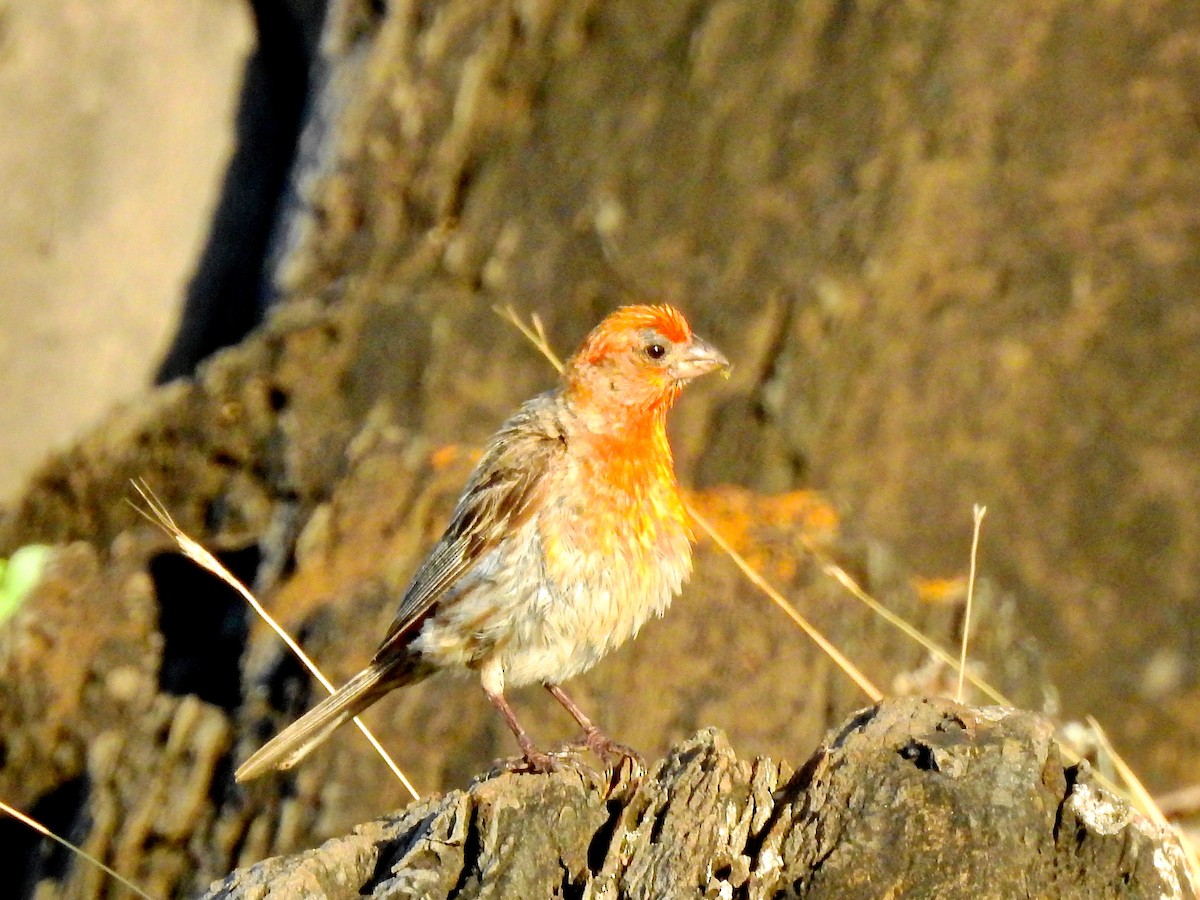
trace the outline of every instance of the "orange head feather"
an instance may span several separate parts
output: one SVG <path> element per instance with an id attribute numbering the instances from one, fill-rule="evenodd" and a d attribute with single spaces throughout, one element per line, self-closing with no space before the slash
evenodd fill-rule
<path id="1" fill-rule="evenodd" d="M 582 413 L 589 417 L 596 431 L 621 432 L 653 420 L 661 421 L 684 385 L 693 378 L 706 372 L 728 367 L 728 362 L 715 348 L 694 336 L 685 318 L 677 309 L 667 305 L 622 307 L 610 314 L 590 333 L 564 370 L 565 397 Z"/>
<path id="2" fill-rule="evenodd" d="M 673 307 L 665 305 L 639 305 L 621 307 L 609 315 L 596 326 L 586 339 L 575 357 L 575 361 L 595 365 L 627 349 L 638 337 L 659 335 L 675 343 L 685 343 L 691 340 L 692 334 L 689 324 L 680 312 Z"/>

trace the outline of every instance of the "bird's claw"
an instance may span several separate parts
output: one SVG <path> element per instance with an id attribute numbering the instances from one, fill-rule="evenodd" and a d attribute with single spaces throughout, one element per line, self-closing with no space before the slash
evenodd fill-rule
<path id="1" fill-rule="evenodd" d="M 613 741 L 597 729 L 588 732 L 581 738 L 565 743 L 548 752 L 539 750 L 530 744 L 523 745 L 522 756 L 496 761 L 496 767 L 515 774 L 548 774 L 572 767 L 607 785 L 606 798 L 631 794 L 639 787 L 647 771 L 643 757 L 632 747 Z M 605 765 L 603 776 L 586 765 L 579 757 L 583 751 L 589 751 L 602 760 Z"/>
<path id="2" fill-rule="evenodd" d="M 608 739 L 601 736 L 604 740 L 596 742 L 589 741 L 589 747 L 608 764 L 616 760 L 619 769 L 626 760 L 634 770 L 644 773 L 646 769 L 646 762 L 639 752 L 628 746 Z"/>
<path id="3" fill-rule="evenodd" d="M 560 758 L 586 750 L 598 756 L 605 764 L 605 779 L 608 783 L 608 796 L 636 790 L 645 776 L 647 769 L 644 758 L 633 748 L 612 740 L 598 730 L 586 733 L 583 737 L 567 743 L 554 752 Z"/>
<path id="4" fill-rule="evenodd" d="M 561 770 L 567 765 L 579 766 L 577 747 L 568 744 L 547 752 L 531 747 L 524 749 L 521 756 L 497 760 L 495 766 L 511 773 L 528 774 L 547 774 Z"/>
<path id="5" fill-rule="evenodd" d="M 558 752 L 548 753 L 536 750 L 528 750 L 519 757 L 515 757 L 499 761 L 502 768 L 512 773 L 529 774 L 547 774 L 560 770 L 564 756 Z"/>
<path id="6" fill-rule="evenodd" d="M 645 761 L 639 752 L 628 746 L 612 740 L 597 729 L 587 733 L 581 738 L 563 745 L 567 748 L 578 750 L 589 750 L 607 763 L 611 763 L 614 759 L 621 760 L 628 760 L 635 768 L 644 771 L 646 767 Z"/>

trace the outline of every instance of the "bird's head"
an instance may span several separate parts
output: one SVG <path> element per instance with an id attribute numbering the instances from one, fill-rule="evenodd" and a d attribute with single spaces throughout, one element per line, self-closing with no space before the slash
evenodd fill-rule
<path id="1" fill-rule="evenodd" d="M 640 305 L 620 308 L 609 315 L 590 333 L 564 370 L 565 391 L 569 399 L 589 410 L 610 411 L 626 418 L 665 413 L 684 386 L 698 376 L 731 367 L 726 357 L 710 344 L 695 336 L 683 315 L 673 307 Z"/>

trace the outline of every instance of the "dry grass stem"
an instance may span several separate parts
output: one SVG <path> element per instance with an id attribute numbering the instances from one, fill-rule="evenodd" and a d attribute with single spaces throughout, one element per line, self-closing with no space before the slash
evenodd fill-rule
<path id="1" fill-rule="evenodd" d="M 904 619 L 885 607 L 868 593 L 840 566 L 831 560 L 809 541 L 804 539 L 803 544 L 822 566 L 824 572 L 840 584 L 857 599 L 890 624 L 915 641 L 953 669 L 965 674 L 965 679 L 993 702 L 1001 706 L 1011 707 L 1015 705 L 1009 698 L 985 680 L 971 672 L 947 651 Z M 1101 786 L 1149 812 L 1153 807 L 1140 802 L 1136 794 L 1115 783 L 1101 772 L 1093 768 L 1092 775 Z M 1058 741 L 1063 755 L 1070 765 L 1079 763 L 1083 757 L 1072 749 L 1069 739 L 1058 730 Z"/>
<path id="2" fill-rule="evenodd" d="M 821 566 L 823 572 L 841 585 L 853 596 L 886 622 L 899 630 L 953 669 L 959 670 L 958 659 L 902 617 L 887 608 L 869 594 L 839 565 L 830 559 L 810 541 L 802 540 L 803 544 Z M 996 704 L 1007 706 L 1013 705 L 1005 695 L 982 678 L 968 671 L 965 676 L 967 680 Z"/>
<path id="3" fill-rule="evenodd" d="M 504 306 L 493 306 L 493 311 L 502 318 L 513 326 L 530 341 L 533 346 L 542 353 L 555 369 L 561 373 L 564 367 L 564 363 L 551 348 L 545 332 L 544 326 L 538 314 L 533 312 L 530 316 L 530 324 L 526 324 L 512 305 L 508 304 Z"/>
<path id="4" fill-rule="evenodd" d="M 1101 749 L 1111 760 L 1115 771 L 1125 783 L 1129 792 L 1152 820 L 1159 826 L 1164 828 L 1169 827 L 1169 823 L 1150 794 L 1115 749 L 1102 727 L 1096 719 L 1089 715 L 1085 720 L 1092 731 Z"/>
<path id="5" fill-rule="evenodd" d="M 842 567 L 830 560 L 816 547 L 804 539 L 804 546 L 822 566 L 824 572 L 840 584 L 857 599 L 890 624 L 915 641 L 953 669 L 961 671 L 959 660 L 904 619 L 885 607 L 877 600 L 869 595 Z M 1015 703 L 985 680 L 967 670 L 965 679 L 996 704 L 1007 707 L 1013 707 Z M 1115 794 L 1137 804 L 1137 798 L 1097 770 L 1091 772 L 1098 783 Z M 1083 758 L 1072 749 L 1068 738 L 1058 731 L 1059 744 L 1064 757 L 1071 764 L 1078 764 Z"/>
<path id="6" fill-rule="evenodd" d="M 108 866 L 79 847 L 53 833 L 36 820 L 0 800 L 0 811 L 6 813 L 46 837 L 54 841 L 98 868 L 136 894 L 146 900 L 156 900 L 152 896 Z"/>
<path id="7" fill-rule="evenodd" d="M 147 510 L 131 503 L 134 509 L 173 538 L 185 556 L 218 577 L 241 595 L 256 613 L 278 636 L 331 695 L 336 689 L 300 646 L 265 609 L 248 589 L 226 569 L 214 555 L 183 532 L 163 505 L 144 482 L 134 482 L 133 486 L 146 505 Z M 407 777 L 360 718 L 355 717 L 353 721 L 395 776 L 416 801 L 420 795 Z"/>
<path id="8" fill-rule="evenodd" d="M 983 517 L 986 513 L 986 507 L 976 504 L 973 508 L 973 533 L 970 557 L 970 565 L 961 644 L 956 701 L 961 704 L 963 699 L 964 680 L 967 670 L 967 653 L 969 641 L 974 588 L 976 580 L 978 548 Z"/>
<path id="9" fill-rule="evenodd" d="M 855 683 L 875 704 L 883 698 L 882 692 L 843 654 L 790 603 L 729 544 L 719 533 L 692 505 L 688 503 L 688 511 L 696 522 L 720 548 L 734 561 L 745 577 L 761 591 L 815 642 Z"/>

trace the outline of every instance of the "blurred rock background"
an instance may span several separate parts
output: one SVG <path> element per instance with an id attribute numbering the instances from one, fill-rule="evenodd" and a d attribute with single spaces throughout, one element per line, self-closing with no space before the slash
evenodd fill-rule
<path id="1" fill-rule="evenodd" d="M 0 142 L 0 169 L 6 186 L 0 198 L 0 429 L 5 464 L 0 467 L 0 497 L 10 499 L 49 450 L 63 447 L 117 404 L 144 393 L 175 329 L 182 296 L 203 245 L 233 143 L 233 118 L 245 59 L 254 42 L 250 10 L 239 0 L 178 0 L 154 5 L 122 0 L 6 0 L 0 4 L 0 104 L 5 124 Z"/>
<path id="2" fill-rule="evenodd" d="M 249 52 L 251 23 L 311 50 L 314 3 L 195 1 L 153 12 L 114 3 L 113 49 L 100 52 L 99 4 L 9 4 L 0 15 L 0 73 L 8 109 L 31 120 L 0 143 L 19 221 L 4 234 L 3 373 L 32 373 L 2 395 L 11 504 L 0 522 L 0 552 L 34 540 L 91 543 L 102 574 L 130 608 L 141 608 L 135 572 L 149 572 L 163 620 L 146 634 L 200 632 L 164 611 L 173 603 L 202 610 L 206 591 L 158 553 L 123 502 L 129 477 L 147 478 L 191 533 L 227 553 L 346 675 L 363 659 L 390 612 L 390 596 L 438 525 L 462 472 L 433 465 L 442 444 L 480 442 L 515 403 L 549 384 L 548 368 L 490 309 L 499 302 L 538 312 L 562 351 L 616 303 L 649 296 L 673 301 L 738 364 L 733 380 L 686 399 L 673 422 L 683 480 L 703 488 L 729 482 L 765 493 L 815 487 L 841 512 L 840 552 L 871 586 L 948 636 L 951 614 L 927 609 L 912 576 L 955 578 L 966 570 L 972 503 L 988 505 L 981 564 L 1009 659 L 1040 658 L 1050 677 L 1025 683 L 1023 703 L 1058 696 L 1064 718 L 1094 713 L 1156 791 L 1190 782 L 1200 750 L 1200 483 L 1200 7 L 1184 1 L 952 3 L 527 2 L 334 3 L 296 171 L 264 206 L 228 190 L 213 213 L 235 114 L 265 95 L 236 96 Z M 785 623 L 711 564 L 679 614 L 582 686 L 605 713 L 663 746 L 695 725 L 719 724 L 754 752 L 801 747 L 856 700 L 805 660 L 777 661 Z M 192 671 L 176 637 L 142 653 L 136 665 L 161 691 L 145 713 L 193 724 L 196 713 L 160 699 L 200 694 L 214 720 L 208 738 L 215 822 L 234 805 L 241 852 L 289 849 L 362 817 L 345 786 L 368 776 L 334 756 L 295 777 L 306 812 L 280 815 L 278 832 L 226 790 L 229 747 L 255 740 L 306 701 L 306 689 L 265 636 L 225 630 L 224 675 Z M 418 762 L 424 787 L 460 782 L 498 745 L 480 698 L 439 705 L 437 686 L 380 714 L 396 734 L 452 751 Z M 830 629 L 870 654 L 873 627 L 828 598 L 788 536 L 807 526 L 802 515 L 774 534 L 762 559 Z M 187 296 L 192 315 L 162 374 L 188 371 L 188 349 L 210 348 L 274 298 L 269 326 L 186 381 L 138 396 L 162 358 L 163 317 Z M 60 430 L 38 442 L 60 446 L 118 396 L 90 367 L 116 361 L 131 404 L 25 478 L 17 447 L 41 413 Z M 37 340 L 51 298 L 84 326 L 81 357 Z M 78 726 L 59 775 L 109 772 L 87 754 L 88 727 Z M 665 700 L 640 715 L 628 689 L 689 673 Z M 133 350 L 107 350 L 124 308 L 151 311 L 161 324 L 124 330 Z M 178 190 L 166 180 L 173 146 L 208 155 L 184 165 Z M 896 677 L 919 660 L 880 651 L 877 677 Z M 37 55 L 45 33 L 87 49 Z M 763 678 L 763 707 L 737 692 Z M 92 54 L 102 58 L 93 74 L 67 75 Z M 763 634 L 721 630 L 753 618 Z M 9 754 L 10 775 L 38 756 Z M 752 503 L 728 521 L 765 517 Z M 50 103 L 79 95 L 56 117 Z"/>

